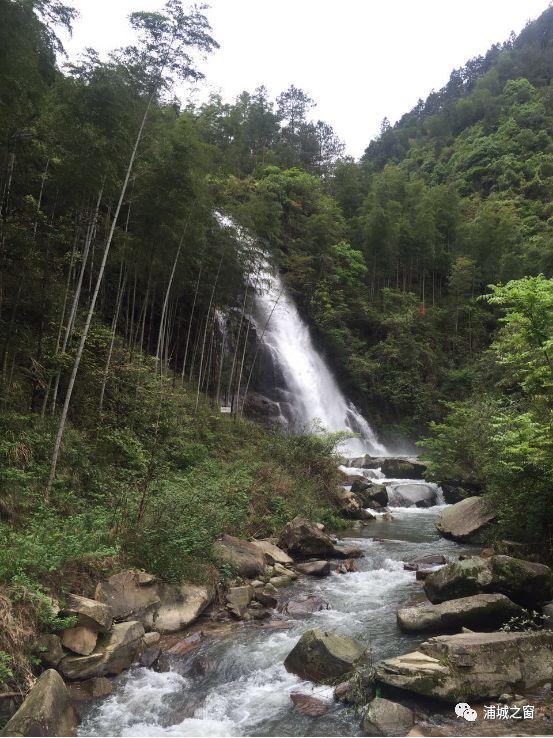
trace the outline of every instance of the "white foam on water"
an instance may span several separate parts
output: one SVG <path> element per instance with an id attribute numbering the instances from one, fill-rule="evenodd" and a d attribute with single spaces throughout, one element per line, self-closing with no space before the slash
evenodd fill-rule
<path id="1" fill-rule="evenodd" d="M 124 683 L 118 686 L 115 694 L 97 704 L 80 726 L 79 735 L 83 736 L 110 735 L 162 735 L 166 732 L 162 726 L 164 718 L 170 719 L 171 709 L 166 698 L 172 694 L 178 694 L 185 690 L 190 682 L 176 672 L 159 673 L 146 668 L 137 668 L 128 672 Z"/>
<path id="2" fill-rule="evenodd" d="M 367 452 L 373 455 L 382 456 L 388 452 L 378 440 L 374 431 L 352 402 L 346 399 L 322 355 L 316 350 L 307 325 L 302 319 L 296 306 L 286 290 L 278 272 L 269 264 L 267 255 L 263 253 L 251 235 L 237 225 L 227 216 L 216 213 L 216 218 L 222 227 L 232 231 L 240 248 L 249 253 L 253 264 L 251 282 L 256 289 L 252 318 L 259 338 L 272 357 L 274 364 L 280 368 L 293 409 L 292 427 L 298 432 L 311 432 L 318 427 L 323 431 L 356 433 L 358 437 L 348 439 L 337 446 L 342 452 L 357 455 Z"/>

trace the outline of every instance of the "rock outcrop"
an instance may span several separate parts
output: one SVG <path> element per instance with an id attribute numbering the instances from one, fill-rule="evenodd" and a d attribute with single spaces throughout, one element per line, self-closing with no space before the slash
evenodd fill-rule
<path id="1" fill-rule="evenodd" d="M 553 572 L 545 565 L 501 555 L 497 555 L 484 559 L 476 557 L 452 563 L 430 574 L 425 580 L 424 589 L 429 600 L 434 604 L 482 593 L 497 593 L 504 594 L 516 603 L 526 607 L 539 607 L 553 598 Z"/>
<path id="2" fill-rule="evenodd" d="M 62 647 L 60 636 L 53 634 L 41 634 L 36 643 L 35 650 L 36 654 L 40 659 L 41 663 L 45 666 L 51 668 L 56 668 L 65 655 L 65 653 Z"/>
<path id="3" fill-rule="evenodd" d="M 315 557 L 324 558 L 347 558 L 358 557 L 362 555 L 362 551 L 354 547 L 336 545 L 329 536 L 325 533 L 315 524 L 303 517 L 297 516 L 285 526 L 278 543 L 279 547 L 287 551 L 293 558 L 302 560 Z"/>
<path id="4" fill-rule="evenodd" d="M 263 553 L 266 563 L 270 565 L 279 564 L 285 565 L 292 564 L 293 560 L 290 556 L 271 541 L 265 539 L 263 540 L 252 540 L 251 543 Z"/>
<path id="5" fill-rule="evenodd" d="M 365 509 L 361 500 L 352 490 L 346 487 L 339 487 L 336 492 L 336 502 L 342 515 L 355 520 L 370 520 L 376 518 L 371 512 Z"/>
<path id="6" fill-rule="evenodd" d="M 89 655 L 94 649 L 96 645 L 98 637 L 98 633 L 84 626 L 79 625 L 73 628 L 67 629 L 63 632 L 62 639 L 62 643 L 63 647 L 68 649 L 75 653 L 82 655 Z"/>
<path id="7" fill-rule="evenodd" d="M 75 735 L 78 719 L 68 690 L 58 672 L 53 669 L 49 669 L 42 674 L 34 685 L 18 710 L 5 726 L 1 734 L 5 736 L 71 736 Z"/>
<path id="8" fill-rule="evenodd" d="M 542 631 L 527 633 L 466 633 L 432 638 L 422 644 L 417 651 L 383 661 L 377 668 L 377 679 L 382 683 L 455 704 L 461 701 L 495 698 L 504 693 L 531 689 L 551 679 L 553 659 L 553 632 Z"/>
<path id="9" fill-rule="evenodd" d="M 255 592 L 254 588 L 249 585 L 244 586 L 231 587 L 226 595 L 227 609 L 234 615 L 239 618 L 242 618 L 247 610 L 254 596 Z"/>
<path id="10" fill-rule="evenodd" d="M 95 600 L 108 606 L 111 610 L 114 620 L 119 621 L 128 620 L 139 621 L 147 628 L 152 628 L 154 613 L 160 603 L 157 579 L 152 575 L 138 571 L 129 569 L 116 574 L 101 582 L 97 585 L 95 593 Z"/>
<path id="11" fill-rule="evenodd" d="M 213 590 L 207 587 L 185 583 L 178 585 L 161 585 L 160 590 L 160 604 L 154 612 L 153 626 L 159 633 L 170 633 L 178 631 L 186 627 L 196 620 L 212 601 L 214 594 Z"/>
<path id="12" fill-rule="evenodd" d="M 70 593 L 67 597 L 66 606 L 62 609 L 61 614 L 66 617 L 73 616 L 77 618 L 78 625 L 83 626 L 97 633 L 106 633 L 110 631 L 113 623 L 113 612 L 112 607 L 96 599 L 92 599 Z M 115 582 L 120 575 L 116 575 L 113 582 Z"/>
<path id="13" fill-rule="evenodd" d="M 231 566 L 236 572 L 240 576 L 248 578 L 254 578 L 263 572 L 266 565 L 265 554 L 258 546 L 253 543 L 225 534 L 220 540 L 215 542 L 213 546 L 213 555 L 215 559 Z"/>
<path id="14" fill-rule="evenodd" d="M 497 513 L 489 501 L 481 497 L 468 497 L 455 504 L 445 508 L 440 514 L 436 523 L 436 527 L 442 536 L 458 541 L 473 542 L 477 543 L 481 541 L 483 533 L 490 524 L 495 520 Z"/>
<path id="15" fill-rule="evenodd" d="M 350 673 L 366 656 L 366 650 L 354 639 L 331 632 L 315 629 L 305 632 L 284 661 L 284 665 L 287 670 L 303 678 L 318 682 Z"/>
<path id="16" fill-rule="evenodd" d="M 363 733 L 367 736 L 402 736 L 407 734 L 414 724 L 414 714 L 412 710 L 398 703 L 392 702 L 383 698 L 377 697 L 370 702 L 362 722 Z"/>
<path id="17" fill-rule="evenodd" d="M 82 656 L 66 656 L 59 664 L 59 671 L 68 679 L 73 680 L 119 674 L 130 666 L 137 658 L 143 646 L 144 629 L 141 623 L 136 621 L 115 624 L 111 632 L 99 638 L 97 646 L 90 655 Z"/>
<path id="18" fill-rule="evenodd" d="M 397 620 L 399 628 L 406 632 L 448 631 L 465 627 L 473 629 L 491 629 L 499 627 L 513 617 L 521 614 L 524 610 L 502 594 L 481 594 L 447 601 L 437 605 L 432 604 L 399 609 L 397 613 Z"/>

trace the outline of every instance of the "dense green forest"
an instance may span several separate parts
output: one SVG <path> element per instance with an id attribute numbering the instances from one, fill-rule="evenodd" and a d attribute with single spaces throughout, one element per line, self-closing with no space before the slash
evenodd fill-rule
<path id="1" fill-rule="evenodd" d="M 553 10 L 451 75 L 450 81 L 392 126 L 386 121 L 359 163 L 343 155 L 344 147 L 328 123 L 312 120 L 313 100 L 293 85 L 273 99 L 264 88 L 242 93 L 233 103 L 214 96 L 199 106 L 177 101 L 174 91 L 179 81 L 201 80 L 201 57 L 218 47 L 204 13 L 169 0 L 162 12 L 132 14 L 135 43 L 102 61 L 92 49 L 71 64 L 65 63 L 58 34 L 73 23 L 76 12 L 56 0 L 0 0 L 0 538 L 0 596 L 8 603 L 25 601 L 34 618 L 46 618 L 40 593 L 128 561 L 175 580 L 185 576 L 211 576 L 210 544 L 222 532 L 270 534 L 298 511 L 335 524 L 332 491 L 337 482 L 332 437 L 278 435 L 243 417 L 246 376 L 256 383 L 256 345 L 246 327 L 256 260 L 215 217 L 217 210 L 232 216 L 271 255 L 348 394 L 388 437 L 427 438 L 434 475 L 482 487 L 497 500 L 505 533 L 550 547 L 553 530 L 553 280 Z M 0 634 L 0 651 L 16 652 L 13 644 Z M 232 405 L 233 416 L 221 416 L 219 405 Z M 220 315 L 226 315 L 228 331 L 220 330 Z"/>

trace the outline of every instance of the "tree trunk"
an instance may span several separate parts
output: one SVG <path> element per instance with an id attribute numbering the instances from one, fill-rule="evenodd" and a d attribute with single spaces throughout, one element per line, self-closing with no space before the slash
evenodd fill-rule
<path id="1" fill-rule="evenodd" d="M 200 395 L 200 385 L 202 373 L 202 368 L 204 359 L 205 347 L 208 325 L 209 327 L 209 318 L 211 311 L 214 296 L 217 286 L 222 263 L 223 259 L 223 255 L 221 255 L 213 287 L 211 293 L 208 308 L 205 328 L 203 338 L 201 355 L 200 360 L 199 376 L 196 397 L 195 411 L 197 411 L 199 405 Z"/>
<path id="2" fill-rule="evenodd" d="M 59 455 L 73 389 L 90 328 L 98 295 L 119 215 L 123 203 L 136 156 L 143 133 L 150 107 L 154 97 L 153 93 L 148 101 L 133 148 L 127 168 L 124 181 L 105 247 L 94 291 L 80 342 L 78 348 L 68 386 L 53 450 L 50 472 L 46 488 L 45 500 L 48 502 L 51 488 L 55 478 Z"/>
<path id="3" fill-rule="evenodd" d="M 112 322 L 110 343 L 103 376 L 99 402 L 99 409 L 100 415 L 102 414 L 104 397 L 111 361 L 115 339 L 118 320 L 127 278 L 127 274 L 123 275 L 123 266 L 121 266 L 118 291 L 115 310 Z"/>

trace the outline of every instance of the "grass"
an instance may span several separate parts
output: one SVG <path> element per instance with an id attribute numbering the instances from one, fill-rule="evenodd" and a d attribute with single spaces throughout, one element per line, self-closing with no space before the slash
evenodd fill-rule
<path id="1" fill-rule="evenodd" d="M 0 645 L 5 673 L 10 672 L 12 685 L 26 687 L 34 669 L 32 650 L 38 632 L 51 631 L 55 624 L 41 610 L 48 595 L 60 600 L 69 591 L 92 595 L 97 579 L 128 566 L 142 567 L 168 581 L 213 579 L 217 574 L 211 552 L 213 541 L 225 532 L 244 537 L 275 535 L 293 516 L 301 514 L 330 525 L 339 522 L 332 502 L 338 474 L 333 448 L 337 438 L 316 435 L 290 436 L 268 430 L 251 421 L 223 416 L 205 400 L 195 410 L 195 389 L 167 377 L 161 383 L 148 359 L 130 361 L 119 346 L 101 416 L 94 401 L 100 380 L 91 356 L 85 366 L 70 425 L 65 436 L 57 478 L 48 505 L 43 498 L 57 418 L 22 413 L 20 408 L 10 407 L 0 416 L 0 534 Z"/>

